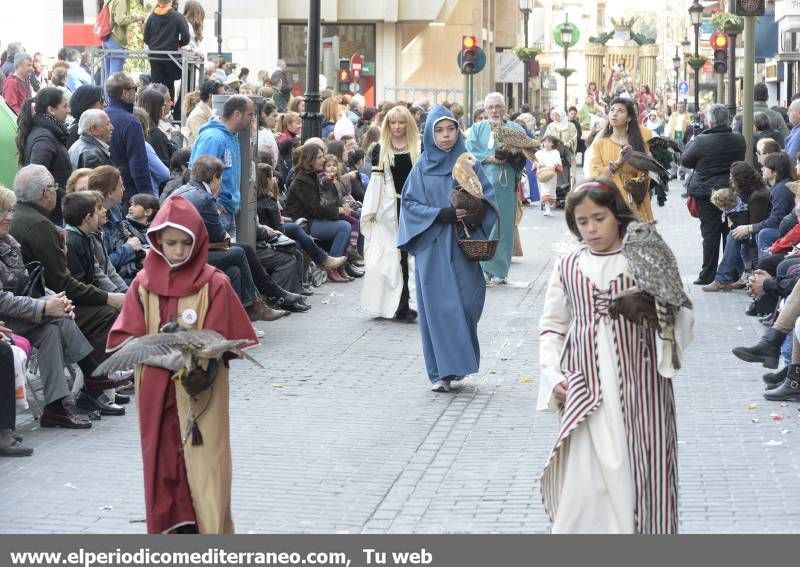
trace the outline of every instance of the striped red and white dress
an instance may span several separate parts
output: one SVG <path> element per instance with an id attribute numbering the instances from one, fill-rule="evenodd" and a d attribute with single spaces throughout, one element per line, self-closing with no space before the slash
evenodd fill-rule
<path id="1" fill-rule="evenodd" d="M 677 532 L 677 450 L 675 408 L 671 380 L 659 373 L 656 333 L 621 318 L 614 320 L 608 316 L 613 297 L 634 285 L 624 257 L 619 251 L 600 255 L 585 246 L 560 260 L 551 277 L 540 327 L 540 358 L 542 373 L 538 409 L 559 411 L 560 427 L 554 447 L 541 478 L 542 496 L 554 533 L 629 533 L 656 534 Z M 553 386 L 566 379 L 568 383 L 566 402 L 561 408 L 552 395 Z"/>

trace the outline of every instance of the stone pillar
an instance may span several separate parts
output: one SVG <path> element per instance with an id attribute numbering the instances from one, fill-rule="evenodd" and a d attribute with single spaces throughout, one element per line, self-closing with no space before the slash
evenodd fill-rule
<path id="1" fill-rule="evenodd" d="M 656 44 L 644 44 L 639 47 L 639 59 L 640 63 L 639 70 L 639 76 L 640 84 L 648 85 L 653 90 L 656 86 L 656 63 L 659 49 Z"/>
<path id="2" fill-rule="evenodd" d="M 599 90 L 604 90 L 604 83 L 607 79 L 603 77 L 603 65 L 606 49 L 604 44 L 587 43 L 585 48 L 586 66 L 586 73 L 587 89 L 589 83 L 594 82 L 597 84 Z"/>

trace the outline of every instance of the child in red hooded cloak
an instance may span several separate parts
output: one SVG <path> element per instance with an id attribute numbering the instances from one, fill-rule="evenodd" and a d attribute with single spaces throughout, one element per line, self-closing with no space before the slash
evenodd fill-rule
<path id="1" fill-rule="evenodd" d="M 227 364 L 220 364 L 216 379 L 211 387 L 191 399 L 178 382 L 171 380 L 173 369 L 143 364 L 137 365 L 135 377 L 144 473 L 147 526 L 149 533 L 192 532 L 217 534 L 235 532 L 230 508 L 232 471 L 229 435 L 229 406 L 228 371 Z M 163 324 L 177 321 L 183 328 L 212 329 L 229 339 L 250 339 L 254 345 L 258 342 L 248 317 L 225 274 L 207 264 L 208 235 L 202 220 L 193 205 L 181 197 L 169 199 L 153 220 L 147 236 L 151 247 L 142 269 L 131 284 L 122 311 L 113 326 L 108 339 L 108 351 L 115 351 L 129 339 L 157 332 Z M 186 431 L 191 414 L 196 418 L 194 431 Z"/>

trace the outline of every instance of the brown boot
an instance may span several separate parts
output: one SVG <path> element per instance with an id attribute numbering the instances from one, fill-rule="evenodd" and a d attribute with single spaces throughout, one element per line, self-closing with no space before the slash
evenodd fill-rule
<path id="1" fill-rule="evenodd" d="M 341 267 L 337 270 L 336 270 L 339 275 L 343 278 L 345 278 L 349 283 L 349 281 L 353 281 L 355 278 L 351 276 L 346 272 L 344 267 Z"/>
<path id="2" fill-rule="evenodd" d="M 251 321 L 274 321 L 290 314 L 289 312 L 284 310 L 274 309 L 268 306 L 260 299 L 256 299 L 252 305 L 246 308 L 247 313 Z"/>
<path id="3" fill-rule="evenodd" d="M 329 282 L 338 283 L 349 283 L 350 279 L 341 275 L 338 270 L 327 270 L 327 278 Z"/>
<path id="4" fill-rule="evenodd" d="M 336 257 L 327 256 L 325 260 L 322 263 L 321 268 L 327 270 L 335 270 L 341 267 L 345 264 L 346 260 L 346 256 Z"/>

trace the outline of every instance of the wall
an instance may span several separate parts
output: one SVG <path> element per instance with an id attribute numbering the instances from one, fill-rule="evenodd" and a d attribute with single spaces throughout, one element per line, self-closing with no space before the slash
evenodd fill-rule
<path id="1" fill-rule="evenodd" d="M 42 52 L 45 56 L 54 58 L 63 45 L 63 0 L 36 0 L 26 3 L 24 11 L 13 11 L 0 18 L 0 36 L 2 43 L 0 50 L 4 50 L 9 43 L 15 41 L 21 41 L 24 48 L 32 54 L 36 52 Z M 29 25 L 34 21 L 36 25 Z"/>

